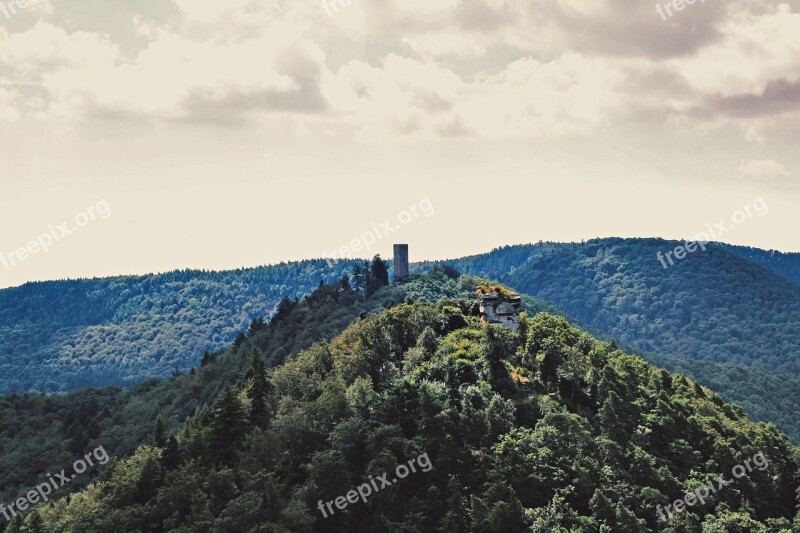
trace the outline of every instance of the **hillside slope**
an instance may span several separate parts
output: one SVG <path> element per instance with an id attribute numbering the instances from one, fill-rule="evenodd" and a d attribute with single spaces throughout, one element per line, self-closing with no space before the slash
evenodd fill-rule
<path id="1" fill-rule="evenodd" d="M 796 511 L 800 456 L 774 427 L 754 424 L 712 392 L 677 375 L 671 375 L 569 326 L 565 320 L 544 313 L 524 320 L 519 335 L 495 327 L 481 328 L 473 300 L 405 304 L 358 320 L 330 343 L 316 344 L 268 375 L 258 357 L 236 387 L 227 390 L 212 409 L 198 411 L 173 437 L 156 446 L 143 446 L 131 457 L 110 464 L 95 484 L 70 498 L 37 508 L 25 521 L 44 531 L 239 531 L 437 531 L 521 532 L 526 531 L 789 531 Z M 727 485 L 681 512 L 664 508 L 719 475 Z"/>
<path id="2" fill-rule="evenodd" d="M 570 320 L 607 338 L 613 338 L 652 362 L 686 374 L 745 407 L 750 417 L 775 423 L 800 443 L 800 376 L 797 372 L 800 353 L 800 292 L 797 285 L 787 279 L 798 256 L 718 244 L 692 254 L 665 270 L 657 258 L 681 243 L 656 239 L 599 239 L 584 243 L 523 245 L 498 248 L 489 253 L 446 262 L 467 273 L 497 278 L 522 292 L 533 294 L 556 304 Z M 418 265 L 424 271 L 433 263 Z M 787 277 L 777 276 L 781 270 Z"/>
<path id="3" fill-rule="evenodd" d="M 519 290 L 552 302 L 581 323 L 618 339 L 639 349 L 667 355 L 676 355 L 712 361 L 756 366 L 768 370 L 780 370 L 800 376 L 800 287 L 764 268 L 722 249 L 714 248 L 688 255 L 685 259 L 666 269 L 657 261 L 657 253 L 674 248 L 673 243 L 657 240 L 621 240 L 606 240 L 561 248 L 555 252 L 536 257 L 500 280 Z"/>
<path id="4" fill-rule="evenodd" d="M 256 317 L 269 315 L 281 298 L 302 296 L 314 290 L 322 279 L 329 282 L 339 279 L 353 264 L 343 261 L 330 268 L 325 261 L 319 260 L 223 272 L 183 271 L 147 276 L 33 283 L 0 291 L 0 393 L 33 391 L 48 392 L 66 391 L 92 386 L 116 385 L 128 386 L 148 378 L 169 376 L 176 368 L 187 369 L 196 365 L 204 352 L 224 348 Z"/>
<path id="5" fill-rule="evenodd" d="M 33 393 L 0 396 L 0 503 L 12 501 L 32 488 L 49 472 L 56 472 L 93 446 L 102 445 L 109 454 L 120 456 L 128 456 L 151 437 L 156 419 L 160 418 L 167 431 L 178 429 L 196 410 L 211 407 L 225 387 L 235 385 L 250 363 L 255 349 L 264 356 L 268 368 L 276 366 L 319 341 L 332 339 L 363 313 L 369 313 L 411 298 L 420 301 L 435 301 L 455 296 L 471 295 L 464 285 L 435 272 L 426 276 L 415 276 L 402 287 L 384 287 L 367 299 L 352 288 L 328 284 L 321 286 L 300 301 L 281 305 L 269 324 L 253 322 L 246 334 L 226 349 L 204 356 L 202 364 L 185 374 L 176 374 L 165 380 L 152 379 L 124 390 L 114 387 L 81 390 L 62 395 L 45 395 Z M 63 490 L 76 490 L 92 479 L 90 472 Z"/>
<path id="6" fill-rule="evenodd" d="M 326 262 L 319 260 L 224 272 L 183 271 L 147 276 L 33 283 L 0 291 L 0 393 L 33 391 L 60 392 L 91 386 L 117 385 L 126 387 L 148 378 L 168 376 L 175 368 L 188 369 L 197 363 L 204 352 L 224 348 L 256 316 L 268 316 L 281 297 L 309 294 L 322 279 L 330 283 L 352 269 L 354 262 L 340 261 L 331 268 Z M 454 261 L 461 272 L 509 282 L 522 292 L 540 296 L 538 289 L 508 277 L 516 270 L 554 254 L 573 261 L 576 248 L 593 246 L 641 249 L 644 256 L 624 258 L 638 263 L 633 268 L 658 266 L 649 248 L 640 246 L 642 242 L 662 242 L 665 250 L 675 245 L 666 241 L 603 239 L 582 245 L 549 243 L 498 248 L 490 253 Z M 624 336 L 641 349 L 656 351 L 668 348 L 680 354 L 709 358 L 708 350 L 698 344 L 682 346 L 703 332 L 694 331 L 691 324 L 670 347 L 662 339 L 653 339 L 653 331 L 638 332 L 641 324 L 615 323 L 569 312 L 572 317 L 605 334 Z M 796 281 L 800 267 L 800 254 L 785 254 L 728 246 L 732 254 L 718 265 L 720 273 L 728 269 L 736 256 Z M 698 283 L 710 282 L 709 299 L 730 291 L 722 274 L 707 272 L 698 277 Z M 797 347 L 791 340 L 775 346 L 763 343 L 756 351 L 762 354 L 774 347 L 779 353 L 768 367 L 778 365 Z M 563 300 L 553 299 L 552 303 L 565 310 L 581 305 L 584 297 L 567 290 Z M 756 320 L 769 325 L 781 318 L 754 308 Z M 561 292 L 558 287 L 570 281 L 554 272 L 555 296 Z M 723 316 L 722 327 L 738 331 L 739 323 Z M 758 339 L 747 336 L 741 349 L 749 353 Z M 602 292 L 603 305 L 610 303 L 609 313 L 614 314 L 620 308 Z M 763 279 L 731 279 L 726 281 L 762 283 Z M 731 363 L 730 353 L 710 358 Z M 665 336 L 677 335 L 670 324 Z M 746 287 L 759 294 L 760 286 Z M 727 352 L 739 342 L 732 340 Z M 658 329 L 662 325 L 651 323 L 650 328 Z M 663 316 L 666 321 L 674 320 L 675 316 Z M 640 308 L 629 314 L 638 316 Z M 783 294 L 780 285 L 772 284 Z"/>
<path id="7" fill-rule="evenodd" d="M 772 250 L 764 250 L 752 247 L 738 246 L 720 243 L 714 243 L 712 244 L 738 255 L 743 258 L 765 267 L 795 283 L 800 284 L 800 253 L 788 253 Z"/>

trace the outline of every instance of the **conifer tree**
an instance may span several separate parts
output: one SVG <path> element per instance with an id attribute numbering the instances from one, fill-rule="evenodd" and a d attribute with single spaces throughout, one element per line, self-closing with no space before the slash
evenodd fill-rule
<path id="1" fill-rule="evenodd" d="M 242 406 L 231 387 L 227 387 L 224 393 L 212 415 L 210 441 L 210 455 L 220 464 L 235 464 L 235 450 L 242 441 L 247 430 L 247 419 Z"/>
<path id="2" fill-rule="evenodd" d="M 156 420 L 154 427 L 154 432 L 152 441 L 153 445 L 159 448 L 163 448 L 166 443 L 166 432 L 165 425 L 160 415 Z"/>
<path id="3" fill-rule="evenodd" d="M 180 451 L 178 442 L 175 436 L 173 434 L 167 441 L 161 456 L 161 463 L 163 468 L 168 471 L 173 470 L 180 464 L 181 457 L 180 456 Z"/>
<path id="4" fill-rule="evenodd" d="M 389 285 L 389 270 L 386 262 L 381 259 L 380 255 L 374 255 L 370 269 L 371 274 L 370 279 L 372 283 L 370 288 L 367 289 L 370 296 L 372 294 L 382 287 Z"/>
<path id="5" fill-rule="evenodd" d="M 137 483 L 134 498 L 135 501 L 141 504 L 148 502 L 153 496 L 161 482 L 161 471 L 158 462 L 152 457 L 148 457 L 145 461 Z"/>
<path id="6" fill-rule="evenodd" d="M 250 372 L 251 376 L 251 384 L 248 393 L 251 402 L 250 419 L 253 424 L 259 427 L 266 427 L 269 422 L 269 413 L 268 398 L 270 391 L 270 386 L 266 372 L 265 365 L 257 350 L 254 349 Z"/>
<path id="7" fill-rule="evenodd" d="M 365 275 L 364 271 L 360 265 L 356 265 L 353 269 L 353 275 L 352 277 L 353 281 L 353 285 L 356 291 L 360 294 L 364 294 L 366 286 L 365 279 Z"/>

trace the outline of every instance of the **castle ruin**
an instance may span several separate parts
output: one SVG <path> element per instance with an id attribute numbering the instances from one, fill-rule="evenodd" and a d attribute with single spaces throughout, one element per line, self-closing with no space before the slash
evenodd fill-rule
<path id="1" fill-rule="evenodd" d="M 394 244 L 394 281 L 395 285 L 399 282 L 409 278 L 409 257 L 408 244 Z"/>
<path id="2" fill-rule="evenodd" d="M 484 325 L 491 324 L 496 324 L 515 332 L 519 330 L 519 312 L 521 305 L 521 297 L 517 294 L 513 293 L 503 294 L 496 292 L 482 293 L 481 291 L 477 291 L 480 301 L 480 308 L 481 320 Z"/>

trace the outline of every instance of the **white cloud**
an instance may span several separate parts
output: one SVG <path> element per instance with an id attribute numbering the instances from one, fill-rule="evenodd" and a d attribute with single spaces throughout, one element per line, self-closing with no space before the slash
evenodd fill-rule
<path id="1" fill-rule="evenodd" d="M 205 123 L 252 122 L 267 113 L 293 114 L 298 128 L 311 120 L 310 114 L 325 115 L 326 126 L 354 129 L 371 141 L 388 137 L 439 138 L 455 135 L 489 139 L 592 135 L 627 118 L 706 129 L 736 123 L 747 139 L 763 139 L 767 130 L 794 110 L 792 92 L 800 67 L 800 14 L 781 3 L 755 10 L 744 0 L 731 3 L 727 9 L 698 4 L 668 25 L 644 8 L 626 9 L 620 0 L 533 0 L 394 0 L 381 8 L 367 0 L 354 0 L 330 18 L 318 3 L 247 0 L 220 2 L 174 1 L 180 12 L 178 19 L 151 18 L 145 10 L 130 18 L 131 31 L 145 42 L 138 49 L 127 49 L 110 34 L 87 31 L 69 31 L 50 20 L 13 34 L 0 28 L 0 78 L 37 82 L 46 90 L 35 107 L 4 98 L 5 107 L 18 105 L 15 113 L 4 112 L 0 120 L 35 115 L 79 120 L 96 113 L 161 120 L 192 119 Z M 671 44 L 680 35 L 692 36 L 686 45 L 680 51 Z M 613 25 L 610 31 L 597 25 L 604 20 Z M 597 43 L 596 50 L 586 49 L 585 42 Z"/>

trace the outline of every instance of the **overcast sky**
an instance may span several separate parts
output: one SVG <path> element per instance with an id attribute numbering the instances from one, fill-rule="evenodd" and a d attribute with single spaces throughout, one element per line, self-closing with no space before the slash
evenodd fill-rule
<path id="1" fill-rule="evenodd" d="M 573 241 L 603 236 L 689 238 L 725 219 L 728 227 L 720 241 L 800 252 L 798 201 L 800 197 L 800 2 L 709 0 L 658 12 L 656 2 L 633 0 L 351 0 L 346 7 L 338 0 L 29 0 L 28 7 L 0 10 L 0 186 L 0 287 L 41 279 L 165 271 L 184 267 L 222 269 L 322 256 L 391 220 L 392 233 L 355 255 L 390 254 L 392 242 L 409 242 L 412 261 L 475 254 L 500 245 L 544 240 Z M 769 208 L 742 215 L 755 201 Z M 38 238 L 43 246 L 16 252 Z"/>

